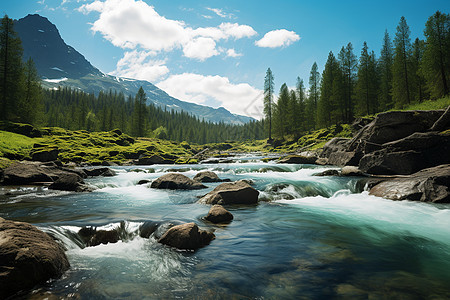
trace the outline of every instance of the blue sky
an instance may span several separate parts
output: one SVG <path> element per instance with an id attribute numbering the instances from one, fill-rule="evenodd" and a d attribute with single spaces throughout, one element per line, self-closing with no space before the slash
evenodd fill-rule
<path id="1" fill-rule="evenodd" d="M 266 70 L 270 66 L 275 76 L 276 91 L 284 83 L 291 87 L 295 86 L 297 75 L 304 79 L 307 87 L 311 65 L 316 61 L 321 72 L 330 50 L 336 53 L 350 41 L 354 47 L 355 54 L 359 55 L 363 42 L 367 41 L 369 48 L 379 54 L 385 29 L 394 37 L 396 27 L 401 16 L 405 16 L 411 31 L 411 39 L 422 38 L 425 21 L 437 10 L 449 13 L 450 0 L 412 1 L 390 1 L 380 0 L 375 2 L 361 1 L 269 1 L 205 0 L 201 1 L 157 0 L 152 1 L 120 0 L 14 0 L 1 3 L 1 12 L 16 20 L 30 13 L 38 13 L 46 17 L 57 26 L 63 39 L 80 52 L 95 66 L 105 73 L 132 78 L 148 80 L 181 100 L 217 107 L 222 106 L 233 112 L 259 117 L 262 104 L 261 94 Z"/>

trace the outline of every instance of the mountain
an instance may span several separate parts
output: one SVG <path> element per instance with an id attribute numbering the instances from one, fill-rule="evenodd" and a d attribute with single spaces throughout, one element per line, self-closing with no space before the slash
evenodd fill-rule
<path id="1" fill-rule="evenodd" d="M 222 107 L 216 109 L 179 100 L 171 96 L 148 81 L 130 79 L 113 76 L 105 74 L 95 67 L 81 54 L 72 47 L 66 44 L 60 35 L 57 27 L 46 18 L 34 13 L 16 21 L 15 22 L 15 29 L 22 41 L 24 52 L 24 59 L 32 58 L 40 75 L 43 80 L 42 85 L 47 88 L 55 88 L 59 86 L 65 86 L 79 89 L 85 92 L 97 94 L 101 91 L 109 92 L 111 90 L 134 96 L 142 85 L 148 100 L 158 106 L 165 107 L 170 110 L 185 111 L 202 119 L 216 123 L 221 122 L 233 124 L 243 124 L 255 119 L 249 117 L 233 114 Z"/>

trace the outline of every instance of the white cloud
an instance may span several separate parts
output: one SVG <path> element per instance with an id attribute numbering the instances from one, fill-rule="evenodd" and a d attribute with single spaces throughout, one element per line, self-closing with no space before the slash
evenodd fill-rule
<path id="1" fill-rule="evenodd" d="M 125 52 L 124 57 L 118 61 L 116 69 L 109 74 L 111 75 L 142 80 L 155 81 L 160 79 L 170 71 L 166 65 L 164 60 L 152 60 L 151 57 L 153 57 L 157 54 L 154 52 L 139 51 L 135 50 L 130 52 Z"/>
<path id="2" fill-rule="evenodd" d="M 262 116 L 262 91 L 255 88 L 246 83 L 241 83 L 237 84 L 231 83 L 227 77 L 217 76 L 207 76 L 191 73 L 182 73 L 184 74 L 171 75 L 165 80 L 158 83 L 157 86 L 167 92 L 172 96 L 184 101 L 202 104 L 210 100 L 214 100 L 225 108 L 234 113 L 250 116 L 260 119 Z"/>
<path id="3" fill-rule="evenodd" d="M 212 8 L 207 7 L 206 9 L 213 12 L 219 16 L 223 18 L 233 18 L 234 16 L 234 15 L 230 13 L 230 14 L 224 12 L 222 9 Z"/>
<path id="4" fill-rule="evenodd" d="M 206 59 L 219 54 L 219 53 L 216 49 L 216 45 L 215 41 L 211 38 L 204 37 L 200 37 L 194 39 L 190 41 L 184 46 L 183 50 L 184 56 L 197 59 L 203 61 Z"/>
<path id="5" fill-rule="evenodd" d="M 293 31 L 289 31 L 285 29 L 278 29 L 280 30 L 275 30 L 267 32 L 262 39 L 259 40 L 255 42 L 256 45 L 260 47 L 276 48 L 277 47 L 285 47 L 290 45 L 294 42 L 298 41 L 301 38 Z"/>
<path id="6" fill-rule="evenodd" d="M 159 51 L 171 51 L 177 48 L 182 48 L 185 56 L 192 58 L 203 60 L 207 58 L 218 54 L 217 48 L 215 49 L 217 41 L 230 38 L 240 39 L 246 37 L 251 37 L 257 34 L 253 28 L 247 25 L 242 25 L 235 23 L 223 23 L 216 27 L 201 27 L 194 29 L 188 26 L 182 21 L 168 19 L 158 14 L 153 7 L 140 0 L 97 0 L 91 3 L 82 5 L 78 10 L 83 13 L 87 14 L 91 12 L 99 12 L 100 16 L 92 25 L 92 31 L 97 32 L 101 34 L 114 45 L 126 49 L 135 49 L 140 47 L 146 50 Z M 194 54 L 193 51 L 200 49 L 201 45 L 207 47 L 198 54 Z"/>
<path id="7" fill-rule="evenodd" d="M 238 53 L 233 49 L 228 49 L 227 52 L 227 56 L 232 57 L 239 57 L 243 55 L 244 54 Z"/>

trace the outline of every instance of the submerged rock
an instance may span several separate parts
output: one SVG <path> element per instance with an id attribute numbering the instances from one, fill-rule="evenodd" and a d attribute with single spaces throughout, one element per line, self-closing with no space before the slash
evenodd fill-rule
<path id="1" fill-rule="evenodd" d="M 102 244 L 115 243 L 119 241 L 120 237 L 119 233 L 117 229 L 109 230 L 98 230 L 92 227 L 84 227 L 79 230 L 78 234 L 85 244 L 86 246 L 91 247 L 96 246 Z"/>
<path id="2" fill-rule="evenodd" d="M 199 248 L 203 247 L 209 244 L 216 236 L 212 233 L 201 229 L 194 223 L 186 223 L 172 227 L 164 233 L 162 237 L 158 241 L 159 243 L 180 249 L 185 250 L 195 250 Z"/>
<path id="3" fill-rule="evenodd" d="M 26 291 L 38 284 L 43 284 L 48 280 L 54 278 L 59 278 L 70 266 L 67 258 L 62 247 L 49 236 L 32 225 L 27 223 L 10 221 L 0 218 L 0 296 L 1 300 L 20 291 Z"/>
<path id="4" fill-rule="evenodd" d="M 213 205 L 209 211 L 207 217 L 206 215 L 205 219 L 213 223 L 228 223 L 232 221 L 234 217 L 231 213 L 222 206 L 220 205 Z"/>
<path id="5" fill-rule="evenodd" d="M 151 180 L 145 179 L 141 179 L 143 180 L 139 180 L 137 184 L 137 185 L 141 185 L 146 184 L 151 182 Z"/>
<path id="6" fill-rule="evenodd" d="M 176 173 L 169 173 L 160 177 L 151 183 L 151 187 L 161 189 L 183 189 L 185 190 L 202 189 L 207 187 L 199 182 L 193 180 L 186 176 L 182 174 Z"/>
<path id="7" fill-rule="evenodd" d="M 194 181 L 210 183 L 213 182 L 227 182 L 231 180 L 227 179 L 221 180 L 214 172 L 208 171 L 203 171 L 198 173 L 197 173 L 193 179 Z"/>
<path id="8" fill-rule="evenodd" d="M 450 203 L 450 164 L 448 164 L 426 169 L 405 177 L 381 180 L 379 179 L 374 179 L 374 182 L 368 182 L 368 186 L 372 186 L 369 194 L 393 200 L 406 200 L 430 202 L 441 203 Z"/>
<path id="9" fill-rule="evenodd" d="M 227 183 L 223 183 L 216 187 L 215 189 L 204 196 L 199 200 L 200 203 L 209 204 L 219 204 L 223 205 L 234 204 L 254 204 L 258 202 L 258 198 L 259 192 L 248 184 L 247 182 L 241 180 L 241 181 Z"/>

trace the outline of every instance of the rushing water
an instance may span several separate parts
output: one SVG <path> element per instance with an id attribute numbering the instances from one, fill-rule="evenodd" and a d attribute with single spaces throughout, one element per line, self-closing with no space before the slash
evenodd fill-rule
<path id="1" fill-rule="evenodd" d="M 171 299 L 175 298 L 200 299 L 328 299 L 336 298 L 369 299 L 397 299 L 450 298 L 450 206 L 403 201 L 395 202 L 356 192 L 357 178 L 316 177 L 312 174 L 323 171 L 325 167 L 306 165 L 280 165 L 260 162 L 257 157 L 246 157 L 233 164 L 131 167 L 115 167 L 116 177 L 88 179 L 88 183 L 100 188 L 92 193 L 73 193 L 49 191 L 45 188 L 26 188 L 4 189 L 0 191 L 0 217 L 33 223 L 59 240 L 66 248 L 71 267 L 63 277 L 35 290 L 25 297 L 46 297 L 50 293 L 61 298 L 90 299 Z M 210 206 L 195 203 L 199 197 L 219 184 L 207 184 L 208 190 L 184 191 L 169 191 L 152 189 L 145 185 L 136 185 L 140 179 L 154 179 L 168 172 L 176 171 L 191 177 L 202 170 L 212 170 L 221 177 L 233 180 L 250 179 L 260 192 L 260 201 L 258 205 L 226 207 L 235 217 L 229 225 L 217 226 L 202 220 Z M 139 228 L 145 221 L 170 222 L 195 222 L 203 228 L 214 231 L 216 238 L 211 244 L 194 252 L 180 251 L 158 244 L 155 238 L 145 239 L 138 236 Z M 76 234 L 82 226 L 95 226 L 99 229 L 120 227 L 125 239 L 117 243 L 84 248 Z"/>

